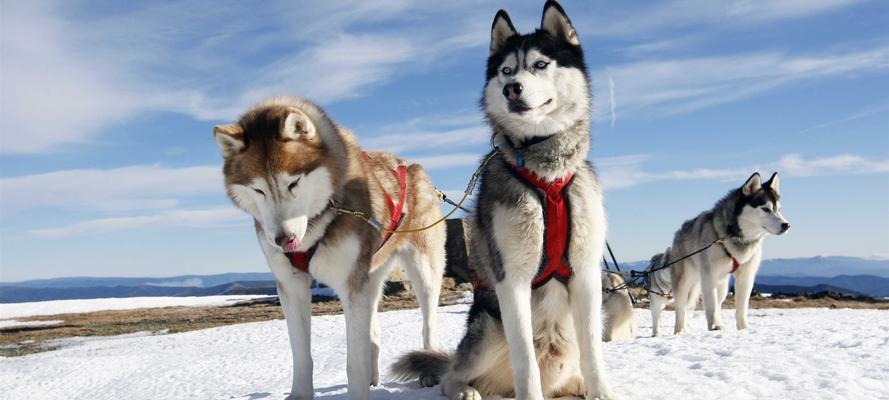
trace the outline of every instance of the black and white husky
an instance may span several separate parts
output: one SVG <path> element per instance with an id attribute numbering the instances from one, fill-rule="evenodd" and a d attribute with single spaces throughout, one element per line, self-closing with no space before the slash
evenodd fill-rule
<path id="1" fill-rule="evenodd" d="M 499 11 L 494 18 L 482 105 L 493 132 L 492 140 L 499 150 L 484 167 L 470 243 L 481 285 L 477 285 L 465 335 L 454 355 L 418 351 L 402 357 L 392 369 L 399 378 L 420 378 L 421 384 L 430 385 L 440 381 L 442 391 L 449 399 L 476 399 L 501 396 L 537 400 L 553 397 L 613 398 L 605 372 L 602 345 L 602 282 L 600 274 L 606 224 L 601 192 L 593 169 L 586 160 L 590 142 L 590 84 L 577 34 L 565 12 L 555 1 L 548 1 L 544 7 L 540 29 L 531 34 L 518 34 L 505 11 Z"/>
<path id="2" fill-rule="evenodd" d="M 698 250 L 719 239 L 724 240 L 702 252 L 649 275 L 653 336 L 659 336 L 659 315 L 668 302 L 671 292 L 675 302 L 676 316 L 675 333 L 682 333 L 686 327 L 686 311 L 695 307 L 699 294 L 703 299 L 708 330 L 723 330 L 720 307 L 727 295 L 730 274 L 735 276 L 735 305 L 737 329 L 747 329 L 747 310 L 750 296 L 761 259 L 763 238 L 768 234 L 783 235 L 791 226 L 781 213 L 779 179 L 777 172 L 766 182 L 762 183 L 759 173 L 755 173 L 739 188 L 732 190 L 711 209 L 684 223 L 674 237 L 673 244 L 664 253 L 653 256 L 650 269 L 654 269 Z"/>

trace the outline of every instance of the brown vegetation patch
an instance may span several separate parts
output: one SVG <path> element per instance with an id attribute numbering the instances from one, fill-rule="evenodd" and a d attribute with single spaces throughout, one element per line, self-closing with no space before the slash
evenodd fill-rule
<path id="1" fill-rule="evenodd" d="M 60 324 L 39 326 L 14 326 L 0 329 L 0 356 L 9 357 L 53 350 L 58 347 L 52 341 L 65 338 L 107 336 L 144 332 L 161 333 L 175 333 L 233 324 L 264 321 L 283 318 L 279 305 L 275 303 L 255 301 L 236 305 L 212 307 L 172 307 L 108 311 L 15 318 L 20 321 L 64 321 Z M 836 308 L 889 310 L 889 301 L 869 301 L 850 299 L 792 297 L 786 298 L 769 298 L 754 296 L 751 300 L 751 308 Z M 411 290 L 395 290 L 385 295 L 379 310 L 386 311 L 415 308 L 419 306 Z M 464 283 L 459 285 L 451 278 L 445 278 L 440 299 L 441 306 L 455 304 L 465 291 L 471 290 L 471 285 Z M 313 315 L 323 315 L 340 314 L 342 310 L 338 299 L 313 302 Z M 723 306 L 729 309 L 735 307 L 730 297 Z M 648 308 L 646 303 L 638 303 L 638 307 Z"/>
<path id="2" fill-rule="evenodd" d="M 140 332 L 175 333 L 233 324 L 264 321 L 284 318 L 280 308 L 277 303 L 248 302 L 243 304 L 213 307 L 173 307 L 104 311 L 15 318 L 20 321 L 64 321 L 60 324 L 39 326 L 14 326 L 0 329 L 0 356 L 10 357 L 57 349 L 53 341 L 61 338 L 108 336 Z M 385 295 L 379 310 L 385 311 L 414 308 L 419 306 L 412 291 L 402 290 Z M 469 286 L 457 286 L 451 278 L 447 278 L 440 299 L 440 305 L 452 305 Z M 342 310 L 338 299 L 313 302 L 313 315 L 323 315 L 340 314 Z"/>

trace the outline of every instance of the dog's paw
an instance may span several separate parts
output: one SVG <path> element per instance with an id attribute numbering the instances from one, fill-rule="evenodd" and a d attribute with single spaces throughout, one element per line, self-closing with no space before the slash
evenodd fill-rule
<path id="1" fill-rule="evenodd" d="M 423 387 L 432 387 L 439 384 L 441 382 L 440 381 L 439 377 L 431 375 L 423 375 L 425 376 L 420 376 L 418 380 L 420 386 Z"/>
<path id="2" fill-rule="evenodd" d="M 712 331 L 719 331 L 723 330 L 723 329 L 722 325 L 718 324 L 715 324 L 711 326 L 709 330 Z"/>
<path id="3" fill-rule="evenodd" d="M 588 391 L 584 398 L 586 400 L 615 400 L 616 397 L 608 384 L 600 384 L 599 386 Z"/>
<path id="4" fill-rule="evenodd" d="M 583 397 L 584 399 L 585 400 L 616 400 L 616 398 L 613 394 L 609 393 L 605 393 L 607 394 L 596 394 L 598 395 L 589 394 Z"/>
<path id="5" fill-rule="evenodd" d="M 468 386 L 463 389 L 457 392 L 451 396 L 450 400 L 482 400 L 481 394 L 473 387 Z"/>
<path id="6" fill-rule="evenodd" d="M 285 400 L 312 400 L 313 398 L 313 392 L 308 392 L 310 393 L 301 393 L 303 394 L 292 393 L 288 394 L 285 398 Z"/>

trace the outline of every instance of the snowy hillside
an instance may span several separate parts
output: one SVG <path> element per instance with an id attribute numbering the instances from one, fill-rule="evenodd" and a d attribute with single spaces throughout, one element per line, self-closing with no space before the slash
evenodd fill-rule
<path id="1" fill-rule="evenodd" d="M 692 321 L 692 332 L 680 337 L 644 338 L 606 345 L 606 359 L 613 385 L 622 399 L 889 399 L 889 315 L 886 311 L 864 310 L 793 309 L 789 310 L 752 310 L 749 331 L 702 332 L 703 318 L 700 314 Z M 68 341 L 68 346 L 56 351 L 0 360 L 0 399 L 282 399 L 289 389 L 291 364 L 284 320 L 276 320 L 166 335 L 140 335 Z M 345 387 L 345 336 L 342 316 L 313 317 L 313 346 L 316 399 L 347 399 Z M 399 354 L 420 345 L 420 314 L 416 309 L 381 314 L 384 339 L 382 359 L 385 367 Z M 418 389 L 415 383 L 400 384 L 384 379 L 384 385 L 371 393 L 374 399 L 441 399 L 438 388 Z M 452 350 L 461 336 L 467 305 L 441 308 L 442 345 Z M 642 336 L 650 333 L 650 319 L 646 310 L 638 310 Z M 729 327 L 735 324 L 729 311 L 724 316 Z M 665 313 L 668 326 L 672 325 L 672 313 Z"/>
<path id="2" fill-rule="evenodd" d="M 268 296 L 256 295 L 226 295 L 228 296 L 174 297 L 141 297 L 90 299 L 60 300 L 19 303 L 0 303 L 0 319 L 15 318 L 31 316 L 76 313 L 110 310 L 122 310 L 146 308 L 182 306 L 202 307 L 230 305 L 239 301 Z"/>

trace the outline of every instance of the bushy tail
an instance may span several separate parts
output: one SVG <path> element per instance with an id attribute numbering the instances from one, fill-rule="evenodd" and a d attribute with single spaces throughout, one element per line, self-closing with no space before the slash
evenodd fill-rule
<path id="1" fill-rule="evenodd" d="M 414 351 L 401 356 L 391 367 L 391 372 L 392 378 L 398 381 L 406 381 L 414 379 L 419 379 L 421 386 L 432 386 L 438 383 L 443 375 L 447 372 L 451 361 L 451 355 L 443 352 L 426 350 L 422 351 Z"/>

